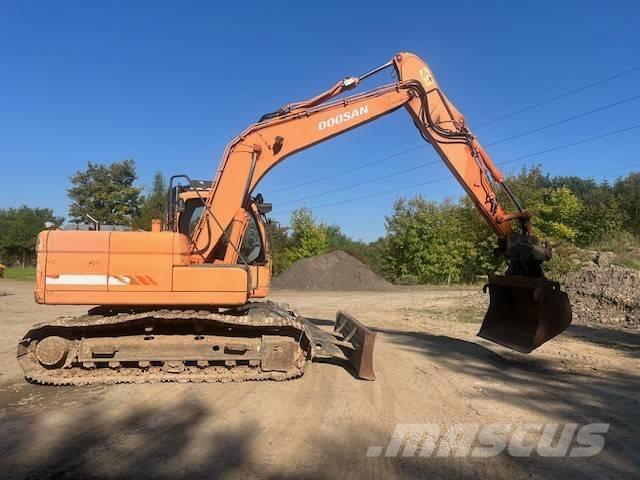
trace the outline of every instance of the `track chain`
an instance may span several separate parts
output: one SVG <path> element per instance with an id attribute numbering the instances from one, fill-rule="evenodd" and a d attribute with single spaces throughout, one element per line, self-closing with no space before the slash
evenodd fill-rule
<path id="1" fill-rule="evenodd" d="M 25 348 L 19 348 L 18 360 L 24 372 L 25 378 L 32 382 L 44 385 L 82 385 L 99 384 L 176 382 L 181 383 L 202 383 L 256 381 L 270 380 L 279 381 L 289 380 L 302 376 L 310 358 L 310 351 L 303 348 L 300 356 L 295 362 L 295 367 L 285 372 L 277 371 L 262 371 L 259 366 L 236 365 L 232 367 L 216 366 L 200 367 L 187 365 L 182 373 L 165 372 L 159 366 L 106 368 L 86 369 L 68 360 L 61 368 L 49 369 L 41 365 L 35 356 L 33 342 L 44 336 L 44 331 L 88 328 L 97 331 L 129 326 L 133 323 L 149 321 L 180 321 L 191 323 L 212 321 L 221 324 L 271 329 L 286 327 L 300 331 L 299 344 L 304 336 L 308 337 L 307 328 L 303 319 L 288 306 L 265 302 L 241 315 L 212 312 L 208 310 L 194 310 L 164 309 L 132 313 L 119 313 L 104 315 L 91 313 L 78 317 L 61 317 L 49 322 L 37 324 L 30 330 L 21 342 Z M 69 357 L 73 356 L 76 352 L 70 352 Z"/>

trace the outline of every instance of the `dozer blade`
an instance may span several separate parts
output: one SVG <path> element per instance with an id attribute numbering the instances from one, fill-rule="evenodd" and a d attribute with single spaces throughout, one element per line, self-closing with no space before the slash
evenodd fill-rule
<path id="1" fill-rule="evenodd" d="M 356 376 L 361 379 L 368 380 L 375 380 L 373 365 L 373 353 L 376 334 L 346 312 L 337 311 L 333 333 L 320 328 L 308 319 L 303 319 L 308 336 L 313 347 L 312 351 L 314 359 L 323 360 L 337 359 L 341 361 L 346 360 L 353 369 Z"/>
<path id="2" fill-rule="evenodd" d="M 542 278 L 534 278 L 512 275 L 489 275 L 488 287 L 490 296 L 490 305 L 478 335 L 483 338 L 523 353 L 529 353 L 547 341 L 564 331 L 571 323 L 572 313 L 568 295 L 560 289 L 559 283 Z"/>
<path id="3" fill-rule="evenodd" d="M 338 311 L 334 328 L 334 335 L 350 345 L 344 347 L 343 351 L 347 359 L 354 369 L 359 378 L 367 380 L 375 380 L 375 375 L 373 367 L 373 353 L 375 338 L 376 334 L 346 312 Z"/>

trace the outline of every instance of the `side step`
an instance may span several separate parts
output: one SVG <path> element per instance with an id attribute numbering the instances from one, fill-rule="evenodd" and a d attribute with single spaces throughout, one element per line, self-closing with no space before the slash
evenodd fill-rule
<path id="1" fill-rule="evenodd" d="M 344 311 L 338 311 L 333 332 L 324 331 L 307 319 L 303 319 L 312 345 L 312 357 L 320 359 L 330 359 L 335 358 L 347 361 L 353 369 L 356 376 L 361 379 L 373 381 L 375 377 L 373 362 L 373 353 L 376 334 L 356 319 Z"/>

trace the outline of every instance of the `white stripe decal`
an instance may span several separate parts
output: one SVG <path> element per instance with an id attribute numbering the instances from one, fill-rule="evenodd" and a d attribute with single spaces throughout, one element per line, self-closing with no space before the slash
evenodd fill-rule
<path id="1" fill-rule="evenodd" d="M 86 275 L 66 274 L 62 274 L 56 277 L 46 276 L 46 285 L 107 285 L 107 275 Z"/>
<path id="2" fill-rule="evenodd" d="M 80 285 L 103 286 L 111 285 L 118 286 L 122 286 L 130 284 L 132 278 L 125 276 L 118 278 L 113 276 L 101 275 L 88 275 L 66 274 L 62 274 L 56 277 L 48 276 L 46 278 L 46 285 Z"/>

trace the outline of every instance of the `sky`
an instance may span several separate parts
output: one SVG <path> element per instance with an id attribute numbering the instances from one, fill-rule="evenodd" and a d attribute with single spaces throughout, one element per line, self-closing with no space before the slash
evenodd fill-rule
<path id="1" fill-rule="evenodd" d="M 509 174 L 539 163 L 549 174 L 575 174 L 608 181 L 640 168 L 640 127 L 640 79 L 640 59 L 639 2 L 555 1 L 520 2 L 500 1 L 413 2 L 404 5 L 386 1 L 137 2 L 42 2 L 0 0 L 0 208 L 25 205 L 52 208 L 56 214 L 67 216 L 69 176 L 90 162 L 107 163 L 131 158 L 136 161 L 140 186 L 148 187 L 156 170 L 167 176 L 183 173 L 197 179 L 212 179 L 226 143 L 264 114 L 291 102 L 312 97 L 346 76 L 358 75 L 391 59 L 399 51 L 411 51 L 428 62 L 444 92 L 463 114 L 496 163 Z M 384 219 L 397 198 L 421 194 L 432 201 L 458 197 L 464 193 L 443 164 L 430 164 L 440 157 L 421 139 L 405 110 L 401 110 L 288 158 L 269 173 L 257 188 L 274 207 L 273 218 L 287 225 L 290 210 L 307 205 L 319 221 L 340 225 L 346 234 L 371 241 L 384 233 Z M 393 81 L 389 70 L 361 83 L 360 91 Z M 574 120 L 493 145 L 497 141 L 575 116 Z M 530 155 L 623 129 L 629 130 L 542 154 Z M 615 78 L 570 95 L 566 93 L 622 73 Z M 375 165 L 334 176 L 355 166 L 384 159 Z M 495 119 L 542 102 L 539 106 L 485 125 Z M 446 177 L 451 177 L 415 188 L 406 186 Z"/>

